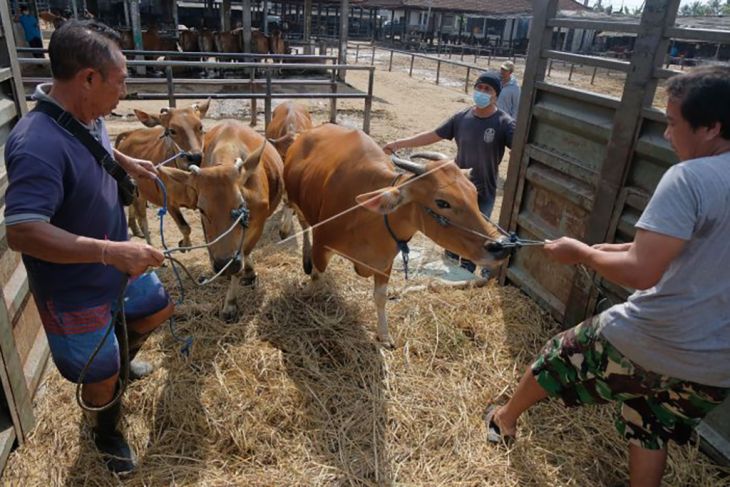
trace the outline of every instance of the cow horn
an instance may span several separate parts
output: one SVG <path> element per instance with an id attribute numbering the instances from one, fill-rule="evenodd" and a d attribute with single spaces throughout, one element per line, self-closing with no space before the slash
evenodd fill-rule
<path id="1" fill-rule="evenodd" d="M 236 170 L 239 171 L 240 171 L 244 163 L 243 159 L 239 158 L 237 158 L 234 165 Z"/>
<path id="2" fill-rule="evenodd" d="M 412 173 L 417 175 L 421 175 L 426 172 L 426 168 L 422 165 L 413 161 L 408 160 L 400 158 L 394 154 L 391 157 L 392 162 L 398 167 Z"/>
<path id="3" fill-rule="evenodd" d="M 410 155 L 410 159 L 419 158 L 435 161 L 438 160 L 447 160 L 448 158 L 447 156 L 441 153 L 432 151 L 419 151 Z"/>
<path id="4" fill-rule="evenodd" d="M 189 171 L 192 173 L 197 175 L 200 174 L 201 168 L 196 165 L 192 165 L 192 164 L 188 166 Z"/>
<path id="5" fill-rule="evenodd" d="M 168 107 L 162 107 L 160 110 L 160 114 L 166 114 L 170 112 L 170 108 Z"/>

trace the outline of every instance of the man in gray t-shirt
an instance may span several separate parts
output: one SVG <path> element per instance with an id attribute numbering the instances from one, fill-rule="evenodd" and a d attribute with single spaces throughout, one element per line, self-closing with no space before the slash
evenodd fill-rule
<path id="1" fill-rule="evenodd" d="M 471 169 L 471 179 L 477 188 L 478 202 L 481 212 L 490 219 L 495 202 L 498 172 L 498 167 L 504 155 L 506 146 L 511 148 L 515 125 L 511 117 L 497 108 L 497 101 L 502 87 L 500 75 L 495 72 L 485 72 L 480 75 L 475 82 L 473 95 L 474 105 L 453 115 L 433 131 L 424 132 L 409 138 L 396 140 L 383 147 L 385 153 L 392 153 L 400 149 L 418 147 L 432 144 L 444 139 L 455 140 L 457 147 L 456 163 L 461 169 Z M 461 266 L 472 272 L 477 268 L 472 262 L 462 259 Z M 459 259 L 458 255 L 447 253 L 451 258 Z M 483 269 L 483 275 L 487 277 L 487 272 Z"/>
<path id="2" fill-rule="evenodd" d="M 517 418 L 533 404 L 549 396 L 558 397 L 570 406 L 615 401 L 620 404 L 620 414 L 615 421 L 619 430 L 630 443 L 630 485 L 660 486 L 666 461 L 668 440 L 684 444 L 699 421 L 730 394 L 730 255 L 730 76 L 729 67 L 709 67 L 671 78 L 668 83 L 667 129 L 665 134 L 681 161 L 666 172 L 636 226 L 636 236 L 632 243 L 588 245 L 566 237 L 545 244 L 546 255 L 562 263 L 587 265 L 610 281 L 638 290 L 625 302 L 551 339 L 522 378 L 512 398 L 503 407 L 491 406 L 487 412 L 488 440 L 497 441 L 515 438 Z"/>

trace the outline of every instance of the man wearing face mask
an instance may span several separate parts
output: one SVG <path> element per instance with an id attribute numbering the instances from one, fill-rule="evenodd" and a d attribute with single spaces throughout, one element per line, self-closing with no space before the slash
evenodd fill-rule
<path id="1" fill-rule="evenodd" d="M 490 217 L 494 206 L 497 186 L 498 166 L 504 155 L 505 147 L 511 147 L 513 134 L 515 130 L 515 122 L 510 116 L 497 107 L 497 101 L 502 88 L 501 76 L 495 72 L 484 72 L 475 81 L 473 96 L 474 105 L 455 114 L 433 131 L 424 132 L 409 138 L 397 140 L 384 146 L 383 150 L 387 153 L 392 153 L 400 149 L 418 147 L 432 144 L 444 139 L 455 140 L 457 147 L 456 164 L 463 169 L 471 169 L 471 179 L 477 188 L 479 209 L 485 216 Z M 476 270 L 475 264 L 465 259 L 461 259 L 461 266 L 471 272 Z M 459 259 L 459 256 L 447 251 L 449 257 Z M 482 270 L 482 276 L 488 277 L 487 270 Z"/>

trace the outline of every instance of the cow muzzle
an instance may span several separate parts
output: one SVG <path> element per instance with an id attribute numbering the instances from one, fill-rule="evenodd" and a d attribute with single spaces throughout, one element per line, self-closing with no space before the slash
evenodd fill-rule
<path id="1" fill-rule="evenodd" d="M 202 153 L 196 153 L 188 152 L 183 155 L 183 156 L 189 163 L 193 164 L 200 165 L 202 161 Z"/>
<path id="2" fill-rule="evenodd" d="M 488 243 L 485 247 L 487 251 L 495 260 L 500 261 L 506 259 L 514 253 L 516 246 L 512 245 L 509 238 L 503 237 L 497 241 Z"/>
<path id="3" fill-rule="evenodd" d="M 236 254 L 234 257 L 225 259 L 215 259 L 213 265 L 214 270 L 216 274 L 220 272 L 225 268 L 225 271 L 223 275 L 228 276 L 235 274 L 241 271 L 242 267 L 242 259 L 240 254 Z"/>

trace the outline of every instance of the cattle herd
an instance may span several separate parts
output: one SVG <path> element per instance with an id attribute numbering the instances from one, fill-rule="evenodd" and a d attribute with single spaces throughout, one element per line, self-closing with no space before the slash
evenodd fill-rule
<path id="1" fill-rule="evenodd" d="M 157 183 L 140 181 L 138 201 L 129 209 L 129 226 L 134 235 L 150 239 L 145 208 L 148 201 L 161 207 L 165 203 L 184 237 L 178 245 L 190 246 L 190 228 L 179 208 L 198 210 L 213 271 L 229 278 L 230 282 L 221 317 L 230 322 L 237 316 L 236 298 L 241 284 L 252 285 L 257 279 L 251 254 L 263 232 L 265 221 L 285 202 L 279 236 L 286 239 L 292 232 L 291 214 L 295 214 L 302 228 L 303 270 L 311 276 L 311 286 L 316 287 L 332 256 L 338 254 L 351 261 L 358 276 L 374 278 L 374 296 L 378 319 L 377 338 L 386 346 L 392 347 L 385 310 L 387 286 L 395 257 L 405 243 L 420 231 L 441 246 L 466 257 L 480 265 L 494 267 L 508 256 L 498 243 L 500 232 L 479 213 L 476 190 L 466 173 L 453 162 L 433 153 L 410 156 L 425 158 L 423 163 L 388 155 L 365 132 L 328 123 L 314 127 L 306 106 L 292 102 L 284 102 L 275 109 L 265 137 L 240 121 L 222 121 L 204 133 L 202 122 L 211 100 L 184 108 L 163 108 L 159 114 L 134 111 L 145 127 L 119 134 L 115 146 L 122 152 L 159 164 L 171 158 L 170 164 L 159 167 L 159 176 L 166 189 L 167 201 Z"/>

